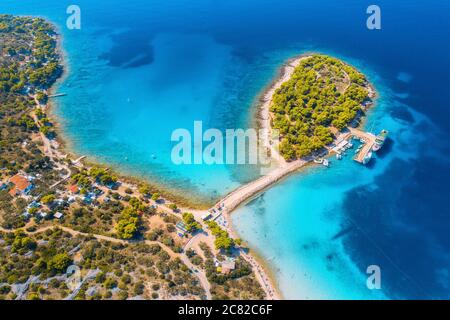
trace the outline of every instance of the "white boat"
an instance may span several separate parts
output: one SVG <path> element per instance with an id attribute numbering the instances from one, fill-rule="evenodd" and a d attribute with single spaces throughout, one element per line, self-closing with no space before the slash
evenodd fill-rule
<path id="1" fill-rule="evenodd" d="M 341 160 L 343 158 L 341 154 L 336 154 L 336 158 L 337 160 Z"/>
<path id="2" fill-rule="evenodd" d="M 371 159 L 373 154 L 372 152 L 368 152 L 366 156 L 364 158 L 362 162 L 365 166 Z"/>
<path id="3" fill-rule="evenodd" d="M 329 161 L 327 159 L 323 159 L 323 163 L 322 164 L 326 167 L 330 166 L 329 165 Z"/>
<path id="4" fill-rule="evenodd" d="M 376 138 L 374 146 L 372 148 L 375 152 L 381 149 L 384 144 L 385 141 L 389 133 L 387 130 L 382 130 L 381 132 Z"/>
<path id="5" fill-rule="evenodd" d="M 319 158 L 317 158 L 313 160 L 314 162 L 314 163 L 318 164 L 322 164 L 324 160 L 325 159 Z"/>

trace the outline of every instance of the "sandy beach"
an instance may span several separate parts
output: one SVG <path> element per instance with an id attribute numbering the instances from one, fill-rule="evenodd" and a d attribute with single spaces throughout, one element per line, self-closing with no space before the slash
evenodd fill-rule
<path id="1" fill-rule="evenodd" d="M 271 117 L 270 108 L 272 100 L 272 97 L 276 90 L 280 88 L 284 83 L 290 79 L 295 69 L 300 63 L 303 60 L 309 57 L 309 54 L 305 54 L 289 60 L 284 64 L 280 70 L 279 75 L 273 83 L 262 95 L 260 99 L 260 104 L 258 107 L 258 112 L 259 120 L 258 124 L 260 129 L 263 129 L 265 134 L 261 137 L 260 136 L 262 146 L 270 150 L 272 158 L 277 161 L 281 165 L 285 165 L 286 161 L 279 153 L 277 150 L 278 141 L 273 141 L 272 137 L 273 131 L 271 127 Z"/>
<path id="2" fill-rule="evenodd" d="M 270 111 L 273 96 L 276 90 L 292 77 L 293 72 L 303 59 L 307 59 L 312 54 L 305 54 L 289 60 L 281 68 L 278 76 L 270 87 L 263 92 L 260 99 L 260 105 L 258 106 L 259 122 L 259 129 L 262 129 L 265 134 L 260 137 L 262 146 L 270 150 L 271 157 L 276 164 L 274 169 L 257 179 L 234 190 L 219 201 L 214 207 L 221 208 L 221 214 L 226 221 L 225 225 L 222 225 L 233 238 L 239 238 L 232 226 L 230 216 L 233 211 L 260 194 L 265 190 L 305 166 L 312 161 L 312 157 L 288 162 L 281 156 L 277 150 L 278 141 L 274 141 L 271 125 L 271 119 L 272 115 Z M 239 251 L 241 255 L 253 268 L 256 278 L 265 292 L 268 299 L 282 299 L 273 276 L 268 270 L 268 266 L 256 255 L 251 254 L 240 249 Z M 197 220 L 201 222 L 205 230 L 207 230 L 206 224 L 202 221 L 202 217 L 207 211 L 203 208 L 194 205 L 190 205 L 176 197 L 172 197 L 165 192 L 164 204 L 152 203 L 158 206 L 160 210 L 170 213 L 174 212 L 168 207 L 170 203 L 177 203 L 181 212 L 192 212 L 195 216 Z M 137 192 L 140 181 L 127 176 L 122 175 L 121 180 L 124 186 L 126 186 Z M 61 159 L 64 156 L 58 151 L 59 145 L 51 145 L 46 148 L 46 153 L 52 157 Z M 214 246 L 214 236 L 208 233 L 203 237 L 210 246 Z M 192 239 L 192 245 L 195 245 L 197 239 Z M 63 147 L 65 143 L 58 139 Z M 88 162 L 84 161 L 87 166 L 91 165 Z M 370 95 L 375 95 L 372 91 Z M 44 142 L 48 139 L 43 138 Z"/>
<path id="3" fill-rule="evenodd" d="M 277 164 L 275 168 L 260 178 L 238 188 L 219 201 L 215 207 L 222 207 L 222 214 L 226 220 L 227 230 L 234 238 L 238 237 L 236 231 L 232 228 L 231 217 L 232 212 L 239 207 L 247 203 L 270 187 L 311 163 L 314 157 L 312 156 L 305 159 L 298 159 L 288 163 L 279 153 L 276 145 L 280 142 L 272 139 L 273 133 L 271 125 L 271 119 L 272 115 L 270 109 L 274 93 L 287 81 L 291 78 L 293 73 L 302 60 L 309 58 L 312 54 L 304 54 L 287 61 L 281 68 L 278 76 L 271 85 L 265 90 L 261 96 L 258 108 L 258 123 L 259 129 L 263 129 L 264 135 L 260 137 L 262 146 L 270 150 L 271 157 Z M 271 293 L 271 297 L 275 299 L 282 298 L 278 290 L 274 276 L 270 271 L 267 271 L 268 266 L 265 262 L 261 263 L 262 259 L 256 255 L 252 256 L 248 255 L 246 260 L 249 261 L 257 272 L 258 279 L 265 288 L 267 294 Z M 370 83 L 368 86 L 369 98 L 374 99 L 377 95 L 375 89 Z M 344 133 L 335 135 L 334 143 L 347 137 L 350 133 Z M 328 155 L 331 155 L 331 148 Z"/>

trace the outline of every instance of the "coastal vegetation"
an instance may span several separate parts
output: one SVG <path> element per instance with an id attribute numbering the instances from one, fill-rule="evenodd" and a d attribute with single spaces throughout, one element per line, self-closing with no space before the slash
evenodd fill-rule
<path id="1" fill-rule="evenodd" d="M 55 33 L 52 25 L 40 18 L 18 17 L 7 15 L 0 15 L 0 83 L 0 181 L 21 171 L 27 174 L 33 173 L 39 179 L 35 179 L 31 195 L 46 194 L 49 186 L 56 181 L 57 176 L 53 170 L 54 164 L 42 151 L 42 142 L 36 139 L 39 131 L 48 136 L 54 136 L 51 124 L 44 112 L 36 107 L 36 102 L 32 95 L 38 94 L 40 99 L 45 100 L 42 90 L 49 88 L 62 73 L 62 68 L 57 50 Z M 2 225 L 12 227 L 19 227 L 24 225 L 24 201 L 19 199 L 11 199 L 6 188 L 0 191 L 0 209 L 2 213 Z M 33 109 L 38 117 L 38 122 L 34 120 Z"/>
<path id="2" fill-rule="evenodd" d="M 54 31 L 53 26 L 43 19 L 38 18 L 16 17 L 9 15 L 0 15 L 0 35 L 2 42 L 2 52 L 0 80 L 0 92 L 17 93 L 30 89 L 28 85 L 32 85 L 36 89 L 48 89 L 62 73 L 62 67 L 59 62 L 59 56 L 56 49 L 57 44 Z"/>
<path id="3" fill-rule="evenodd" d="M 294 71 L 290 79 L 284 83 L 273 95 L 270 110 L 272 128 L 279 130 L 281 140 L 279 148 L 281 154 L 287 161 L 301 158 L 321 149 L 332 142 L 334 138 L 334 133 L 345 128 L 363 112 L 362 104 L 369 100 L 369 85 L 365 76 L 352 67 L 337 59 L 324 55 L 315 54 L 301 59 L 299 64 Z"/>
<path id="4" fill-rule="evenodd" d="M 211 232 L 215 237 L 215 242 L 214 242 L 216 250 L 223 250 L 228 251 L 234 247 L 236 243 L 235 242 L 229 235 L 227 231 L 223 230 L 218 224 L 217 222 L 213 221 L 208 221 L 207 223 L 208 227 L 211 231 Z"/>
<path id="5" fill-rule="evenodd" d="M 235 269 L 228 273 L 224 273 L 216 267 L 218 261 L 222 262 L 229 258 L 227 255 L 220 254 L 216 255 L 213 254 L 209 246 L 205 243 L 200 243 L 201 253 L 199 253 L 203 256 L 202 263 L 206 271 L 207 277 L 211 284 L 211 292 L 214 299 L 264 299 L 265 295 L 264 292 L 258 283 L 252 276 L 251 267 L 244 259 L 240 258 L 235 260 Z M 194 252 L 194 258 L 200 255 Z"/>
<path id="6" fill-rule="evenodd" d="M 120 238 L 125 239 L 131 239 L 137 236 L 139 231 L 140 223 L 140 217 L 134 208 L 130 207 L 126 207 L 122 212 L 117 223 L 116 228 L 118 234 Z"/>
<path id="7" fill-rule="evenodd" d="M 73 293 L 68 284 L 66 270 L 69 265 L 76 264 L 79 268 L 83 282 L 81 288 L 72 298 L 77 299 L 124 299 L 137 296 L 147 299 L 165 298 L 172 295 L 189 298 L 199 298 L 205 293 L 186 266 L 178 258 L 173 258 L 158 245 L 134 244 L 125 245 L 106 242 L 83 236 L 74 236 L 59 229 L 53 229 L 34 235 L 27 235 L 23 232 L 7 233 L 0 233 L 0 299 L 59 299 L 66 298 Z M 22 284 L 29 280 L 29 290 L 12 290 L 12 286 L 18 283 Z"/>
<path id="8" fill-rule="evenodd" d="M 239 241 L 235 241 L 216 224 L 213 229 L 216 240 L 215 248 L 202 246 L 202 253 L 193 251 L 184 252 L 183 247 L 203 228 L 203 223 L 191 213 L 183 213 L 174 202 L 164 207 L 166 199 L 146 185 L 137 187 L 118 178 L 107 168 L 95 165 L 89 166 L 72 160 L 58 150 L 55 131 L 48 110 L 49 91 L 62 72 L 62 62 L 58 52 L 57 36 L 51 24 L 40 18 L 0 16 L 0 160 L 0 299 L 126 299 L 130 298 L 161 299 L 177 298 L 202 299 L 206 297 L 205 287 L 198 276 L 198 272 L 205 274 L 212 285 L 211 295 L 215 298 L 263 298 L 264 293 L 249 264 L 238 257 L 235 270 L 225 275 L 214 264 L 225 259 L 223 253 L 228 253 Z M 70 289 L 67 271 L 70 266 L 79 268 L 84 282 L 79 290 Z M 181 221 L 189 232 L 180 235 L 177 228 Z M 201 268 L 194 270 L 192 264 Z"/>
<path id="9" fill-rule="evenodd" d="M 191 233 L 201 230 L 202 228 L 199 222 L 196 221 L 193 214 L 187 212 L 182 214 L 183 221 L 186 227 L 186 230 Z"/>

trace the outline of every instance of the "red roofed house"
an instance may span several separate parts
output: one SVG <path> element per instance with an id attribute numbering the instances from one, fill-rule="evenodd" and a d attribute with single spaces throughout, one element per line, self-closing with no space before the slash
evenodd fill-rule
<path id="1" fill-rule="evenodd" d="M 79 190 L 78 186 L 76 185 L 71 185 L 67 188 L 68 190 L 69 191 L 74 194 L 77 194 Z"/>
<path id="2" fill-rule="evenodd" d="M 9 179 L 9 181 L 13 184 L 13 188 L 9 191 L 9 193 L 12 197 L 22 194 L 28 194 L 28 192 L 32 189 L 33 185 L 24 177 L 18 174 Z"/>

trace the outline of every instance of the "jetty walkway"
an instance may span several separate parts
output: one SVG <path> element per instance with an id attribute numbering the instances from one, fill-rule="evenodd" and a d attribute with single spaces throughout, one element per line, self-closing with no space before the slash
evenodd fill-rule
<path id="1" fill-rule="evenodd" d="M 376 142 L 376 138 L 377 138 L 374 134 L 367 132 L 362 131 L 354 128 L 349 128 L 351 135 L 355 136 L 356 137 L 365 141 L 364 145 L 360 152 L 355 156 L 354 160 L 360 163 L 364 163 L 364 160 L 369 153 L 372 149 Z"/>
<path id="2" fill-rule="evenodd" d="M 213 208 L 220 208 L 222 214 L 228 214 L 245 202 L 249 200 L 280 180 L 284 178 L 307 164 L 310 160 L 301 159 L 290 162 L 287 162 L 272 171 L 266 175 L 245 185 L 244 185 L 230 193 L 218 202 Z M 363 163 L 364 159 L 372 149 L 376 141 L 376 137 L 373 133 L 366 132 L 353 128 L 349 128 L 349 133 L 341 138 L 345 140 L 349 136 L 353 136 L 365 141 L 364 145 L 359 153 L 355 156 L 354 160 Z"/>
<path id="3" fill-rule="evenodd" d="M 239 206 L 270 186 L 307 164 L 309 161 L 301 159 L 287 163 L 280 167 L 275 169 L 266 175 L 243 186 L 230 193 L 224 198 L 217 203 L 215 207 L 221 208 L 222 213 L 226 214 L 230 213 Z"/>

